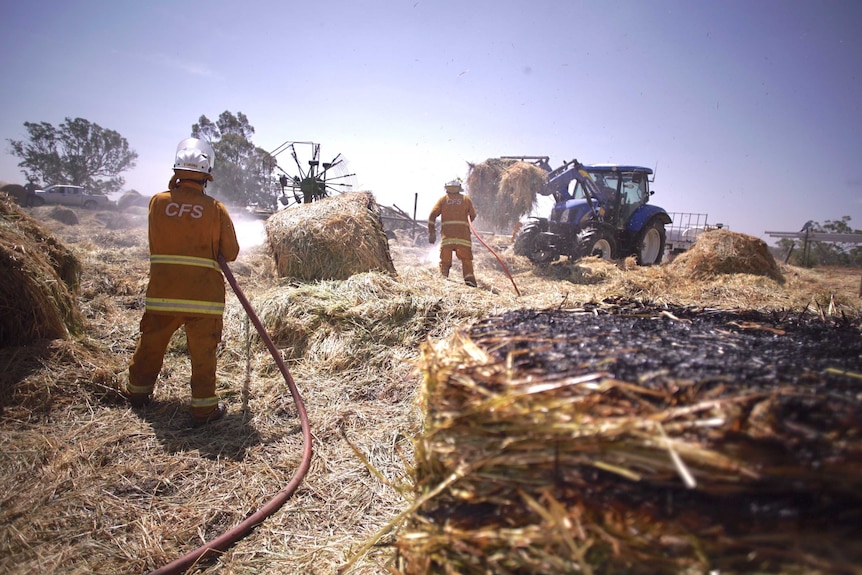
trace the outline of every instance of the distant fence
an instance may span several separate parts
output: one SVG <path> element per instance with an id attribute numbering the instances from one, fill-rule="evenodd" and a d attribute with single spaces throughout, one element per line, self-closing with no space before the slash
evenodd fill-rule
<path id="1" fill-rule="evenodd" d="M 858 244 L 862 243 L 862 233 L 841 233 L 819 232 L 813 232 L 808 229 L 797 232 L 765 231 L 765 233 L 771 237 L 777 238 L 803 240 L 803 264 L 807 266 L 810 252 L 810 242 L 819 242 L 842 243 Z M 789 260 L 792 249 L 788 252 L 785 263 Z M 860 295 L 862 295 L 862 287 L 860 287 Z"/>

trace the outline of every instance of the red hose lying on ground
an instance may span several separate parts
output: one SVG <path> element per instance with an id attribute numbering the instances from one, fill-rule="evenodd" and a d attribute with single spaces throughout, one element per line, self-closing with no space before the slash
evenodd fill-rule
<path id="1" fill-rule="evenodd" d="M 468 223 L 473 234 L 482 244 L 485 247 L 493 254 L 499 263 L 500 263 L 519 297 L 522 296 L 508 268 L 508 267 L 502 259 L 480 236 L 473 225 L 472 221 L 468 218 Z"/>
<path id="2" fill-rule="evenodd" d="M 217 555 L 242 538 L 282 506 L 293 493 L 300 483 L 309 469 L 312 455 L 312 442 L 309 422 L 305 406 L 293 379 L 286 367 L 280 354 L 241 289 L 223 257 L 219 254 L 218 260 L 224 274 L 236 295 L 276 362 L 290 389 L 300 419 L 304 445 L 301 463 L 288 485 L 264 506 L 233 528 L 195 550 L 154 571 L 150 575 L 182 574 L 198 562 Z"/>

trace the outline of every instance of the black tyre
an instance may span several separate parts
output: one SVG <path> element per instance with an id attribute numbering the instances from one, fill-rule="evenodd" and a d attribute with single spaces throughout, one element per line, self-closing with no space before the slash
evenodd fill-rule
<path id="1" fill-rule="evenodd" d="M 639 234 L 635 245 L 637 262 L 640 266 L 655 265 L 661 263 L 665 249 L 666 239 L 666 232 L 664 224 L 656 220 L 652 220 L 646 224 Z"/>
<path id="2" fill-rule="evenodd" d="M 82 206 L 86 209 L 95 209 L 97 204 L 96 203 L 96 202 L 92 200 L 87 200 Z"/>
<path id="3" fill-rule="evenodd" d="M 577 251 L 580 258 L 591 256 L 596 256 L 606 260 L 614 260 L 617 256 L 617 244 L 614 231 L 603 226 L 589 226 L 582 230 L 577 237 Z"/>
<path id="4" fill-rule="evenodd" d="M 37 196 L 32 199 L 32 203 L 30 204 L 34 207 L 37 207 L 45 205 L 45 199 Z"/>
<path id="5" fill-rule="evenodd" d="M 522 229 L 516 236 L 514 244 L 514 253 L 528 258 L 533 264 L 540 265 L 546 264 L 559 259 L 559 254 L 552 248 L 548 235 L 543 230 L 541 224 L 529 224 Z"/>

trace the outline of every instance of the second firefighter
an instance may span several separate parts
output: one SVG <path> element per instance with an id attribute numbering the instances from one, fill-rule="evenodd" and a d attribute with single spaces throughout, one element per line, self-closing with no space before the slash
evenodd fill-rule
<path id="1" fill-rule="evenodd" d="M 477 217 L 471 198 L 463 194 L 463 189 L 460 181 L 454 180 L 444 185 L 446 194 L 437 201 L 429 215 L 428 222 L 429 243 L 434 244 L 436 240 L 436 217 L 441 217 L 441 241 L 439 270 L 444 277 L 448 277 L 453 261 L 453 255 L 458 257 L 462 266 L 463 278 L 466 285 L 476 288 L 477 284 L 474 273 L 470 223 Z"/>

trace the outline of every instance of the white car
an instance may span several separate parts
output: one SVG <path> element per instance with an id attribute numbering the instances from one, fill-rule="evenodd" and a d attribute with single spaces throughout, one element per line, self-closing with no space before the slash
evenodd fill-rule
<path id="1" fill-rule="evenodd" d="M 56 204 L 68 206 L 77 206 L 89 209 L 114 207 L 116 203 L 105 195 L 87 192 L 83 187 L 71 185 L 51 185 L 42 190 L 36 190 L 36 197 L 33 201 L 33 206 L 39 206 L 47 204 Z"/>

